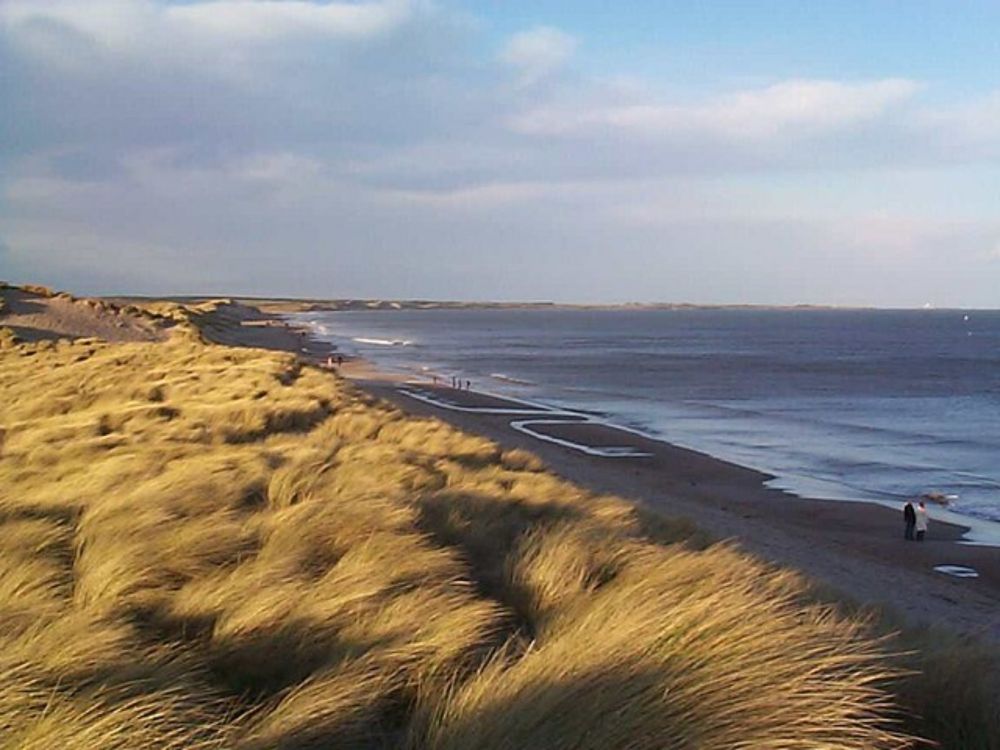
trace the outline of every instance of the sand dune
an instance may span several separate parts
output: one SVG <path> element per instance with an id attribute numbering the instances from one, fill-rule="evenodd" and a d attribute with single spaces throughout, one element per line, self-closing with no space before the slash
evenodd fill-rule
<path id="1" fill-rule="evenodd" d="M 101 300 L 75 298 L 67 294 L 53 294 L 42 287 L 18 288 L 0 286 L 0 325 L 11 329 L 18 338 L 24 341 L 64 338 L 96 338 L 112 342 L 145 341 L 164 340 L 170 322 L 152 316 L 133 306 L 120 307 Z"/>

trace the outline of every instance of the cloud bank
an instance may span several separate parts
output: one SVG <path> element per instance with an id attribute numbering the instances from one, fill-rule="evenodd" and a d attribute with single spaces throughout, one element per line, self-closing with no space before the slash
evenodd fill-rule
<path id="1" fill-rule="evenodd" d="M 1000 305 L 994 294 L 1000 206 L 987 188 L 1000 169 L 1000 90 L 941 106 L 927 83 L 894 75 L 858 80 L 787 77 L 681 93 L 650 80 L 636 86 L 586 75 L 577 63 L 588 55 L 587 38 L 554 26 L 527 26 L 495 44 L 474 15 L 419 0 L 312 2 L 305 0 L 220 0 L 174 4 L 149 0 L 6 0 L 0 11 L 0 208 L 1 276 L 44 281 L 86 292 L 179 292 L 573 300 L 658 300 Z"/>

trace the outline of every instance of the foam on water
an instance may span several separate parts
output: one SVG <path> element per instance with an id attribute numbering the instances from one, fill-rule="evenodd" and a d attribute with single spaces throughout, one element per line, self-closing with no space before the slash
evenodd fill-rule
<path id="1" fill-rule="evenodd" d="M 352 340 L 357 343 L 378 346 L 408 346 L 412 344 L 412 342 L 408 340 L 398 339 L 383 339 L 367 337 L 354 337 Z"/>
<path id="2" fill-rule="evenodd" d="M 501 382 L 525 386 L 536 386 L 537 384 L 531 381 L 509 375 L 502 373 L 491 373 L 490 377 Z"/>

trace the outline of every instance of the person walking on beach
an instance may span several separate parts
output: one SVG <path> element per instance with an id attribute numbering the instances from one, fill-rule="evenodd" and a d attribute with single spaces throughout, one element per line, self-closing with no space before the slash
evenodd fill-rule
<path id="1" fill-rule="evenodd" d="M 914 537 L 914 533 L 917 516 L 913 504 L 911 500 L 907 500 L 903 510 L 904 522 L 905 526 L 904 531 L 904 539 L 913 541 Z"/>
<path id="2" fill-rule="evenodd" d="M 919 541 L 923 541 L 928 528 L 928 514 L 925 506 L 925 502 L 922 500 L 918 502 L 918 507 L 915 512 L 916 516 L 915 520 L 916 540 Z"/>

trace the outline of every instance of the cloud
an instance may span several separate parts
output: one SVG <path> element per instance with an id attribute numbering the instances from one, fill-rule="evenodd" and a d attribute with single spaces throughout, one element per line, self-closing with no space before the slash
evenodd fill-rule
<path id="1" fill-rule="evenodd" d="M 310 56 L 318 45 L 333 45 L 329 51 L 355 49 L 387 39 L 426 11 L 423 0 L 378 0 L 357 3 L 304 0 L 212 0 L 180 4 L 151 0 L 6 0 L 0 4 L 0 33 L 24 62 L 44 66 L 39 69 L 87 81 L 102 80 L 107 85 L 144 76 L 161 78 L 166 70 L 184 77 L 177 84 L 235 83 L 247 90 L 269 83 L 256 77 L 292 60 Z M 165 81 L 154 81 L 155 86 L 162 87 Z"/>
<path id="2" fill-rule="evenodd" d="M 645 102 L 604 107 L 585 106 L 567 109 L 542 107 L 520 114 L 511 121 L 512 127 L 519 132 L 537 135 L 551 135 L 619 131 L 652 138 L 697 134 L 708 134 L 727 139 L 763 139 L 784 134 L 815 135 L 836 131 L 881 117 L 893 107 L 910 99 L 919 87 L 915 82 L 901 79 L 887 79 L 861 83 L 848 83 L 825 80 L 790 80 L 759 89 L 739 91 L 718 96 L 703 102 L 679 104 L 656 104 Z"/>
<path id="3" fill-rule="evenodd" d="M 989 96 L 948 108 L 933 108 L 917 82 L 896 77 L 861 81 L 778 79 L 772 84 L 679 96 L 660 82 L 619 76 L 591 80 L 573 62 L 586 51 L 564 30 L 537 26 L 510 37 L 498 53 L 484 31 L 445 5 L 425 0 L 306 2 L 299 0 L 87 0 L 0 0 L 0 219 L 10 251 L 0 259 L 21 274 L 82 291 L 237 292 L 331 295 L 616 298 L 778 299 L 779 283 L 754 269 L 793 267 L 802 257 L 814 258 L 812 271 L 781 270 L 802 300 L 844 301 L 834 286 L 905 255 L 927 272 L 932 247 L 981 265 L 995 240 L 998 206 L 989 189 L 998 179 L 988 155 L 999 145 Z M 968 216 L 969 226 L 922 227 L 906 217 L 947 218 L 949 213 Z M 829 258 L 848 259 L 853 270 L 838 277 L 815 271 Z M 964 282 L 984 287 L 982 266 Z M 975 161 L 980 176 L 971 180 L 962 160 Z M 889 221 L 870 221 L 882 209 Z"/>
<path id="4" fill-rule="evenodd" d="M 242 160 L 233 171 L 233 175 L 241 179 L 272 183 L 284 183 L 311 177 L 322 171 L 322 163 L 314 159 L 308 158 L 285 152 L 279 153 L 256 154 Z"/>
<path id="5" fill-rule="evenodd" d="M 205 38 L 213 42 L 259 42 L 299 35 L 363 38 L 384 33 L 399 26 L 409 18 L 413 10 L 413 0 L 385 0 L 359 3 L 337 2 L 324 3 L 305 0 L 216 0 L 175 5 L 145 0 L 89 0 L 85 4 L 75 0 L 8 0 L 0 10 L 0 24 L 23 31 L 39 30 L 46 25 L 62 25 L 86 35 L 106 49 L 139 51 L 164 36 L 185 35 Z"/>
<path id="6" fill-rule="evenodd" d="M 947 109 L 937 109 L 924 112 L 921 117 L 921 125 L 927 131 L 938 135 L 937 146 L 944 153 L 960 154 L 970 158 L 1000 158 L 1000 90 L 995 90 L 975 99 Z"/>
<path id="7" fill-rule="evenodd" d="M 218 38 L 257 40 L 294 35 L 311 34 L 352 37 L 365 37 L 381 33 L 394 28 L 407 19 L 411 11 L 411 4 L 405 0 L 386 0 L 382 2 L 356 3 L 335 2 L 323 4 L 298 0 L 216 0 L 212 2 L 171 6 L 164 10 L 167 21 L 188 26 L 199 33 L 208 33 Z"/>
<path id="8" fill-rule="evenodd" d="M 533 83 L 566 65 L 576 52 L 579 43 L 576 38 L 556 28 L 545 26 L 538 26 L 518 33 L 509 38 L 500 53 L 500 60 L 519 71 L 524 82 Z"/>
<path id="9" fill-rule="evenodd" d="M 430 133 L 440 136 L 457 122 L 467 123 L 478 115 L 467 110 L 488 98 L 487 87 L 449 81 L 470 63 L 456 42 L 460 26 L 422 0 L 357 3 L 278 2 L 274 0 L 169 4 L 147 0 L 96 0 L 92 2 L 0 2 L 0 86 L 0 100 L 13 117 L 0 119 L 1 152 L 36 155 L 44 149 L 85 151 L 95 171 L 95 154 L 109 162 L 128 150 L 169 146 L 203 160 L 230 158 L 234 153 L 302 151 L 306 143 L 314 158 L 336 158 L 337 152 L 363 155 L 366 142 L 390 145 L 401 140 L 418 141 Z M 238 9 L 248 17 L 231 27 L 222 21 Z M 455 98 L 461 88 L 469 89 L 465 98 Z"/>

